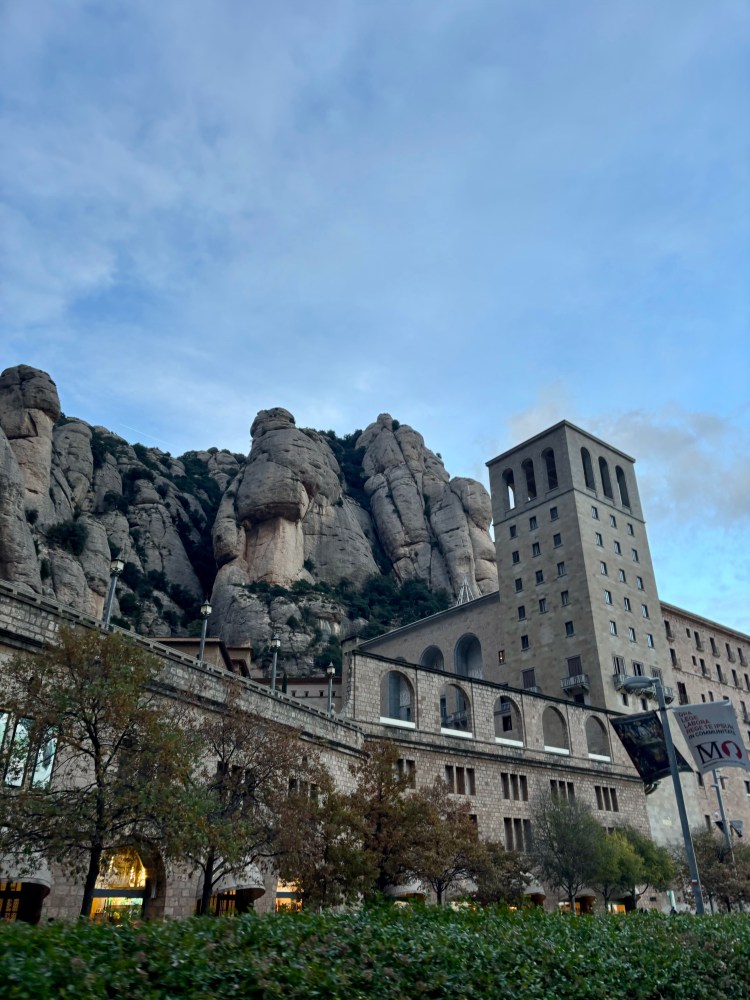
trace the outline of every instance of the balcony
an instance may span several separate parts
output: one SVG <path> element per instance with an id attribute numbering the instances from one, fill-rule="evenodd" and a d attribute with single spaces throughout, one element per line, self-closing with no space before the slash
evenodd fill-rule
<path id="1" fill-rule="evenodd" d="M 613 676 L 613 680 L 614 686 L 616 691 L 621 691 L 623 683 L 626 678 L 625 674 L 614 673 Z"/>
<path id="2" fill-rule="evenodd" d="M 561 679 L 561 689 L 565 692 L 576 690 L 588 692 L 590 689 L 590 676 L 586 673 L 582 673 L 571 676 L 566 676 Z"/>

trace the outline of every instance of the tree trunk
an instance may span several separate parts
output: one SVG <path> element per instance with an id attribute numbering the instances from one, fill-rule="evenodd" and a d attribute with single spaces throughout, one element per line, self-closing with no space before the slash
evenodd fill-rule
<path id="1" fill-rule="evenodd" d="M 576 916 L 575 895 L 574 891 L 570 891 L 568 899 L 570 908 L 570 912 L 572 916 Z"/>
<path id="2" fill-rule="evenodd" d="M 201 897 L 200 916 L 210 916 L 210 901 L 212 894 L 214 869 L 216 860 L 214 851 L 210 850 L 207 857 L 204 870 L 204 877 Z"/>
<path id="3" fill-rule="evenodd" d="M 84 890 L 80 913 L 80 916 L 84 918 L 90 918 L 96 884 L 99 875 L 102 855 L 103 851 L 101 844 L 92 847 L 90 855 L 89 865 L 84 886 Z"/>

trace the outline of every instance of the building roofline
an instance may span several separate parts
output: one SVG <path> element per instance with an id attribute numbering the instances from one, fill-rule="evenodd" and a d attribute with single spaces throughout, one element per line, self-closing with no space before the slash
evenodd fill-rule
<path id="1" fill-rule="evenodd" d="M 582 435 L 613 452 L 635 465 L 635 458 L 617 448 L 567 420 L 563 420 L 557 423 L 522 442 L 485 463 L 488 468 L 499 462 L 504 460 L 510 455 L 528 446 L 551 433 L 562 428 L 568 428 Z"/>
<path id="2" fill-rule="evenodd" d="M 487 602 L 491 599 L 499 599 L 499 590 L 496 590 L 465 603 L 458 605 L 453 605 L 449 608 L 426 617 L 403 625 L 358 643 L 356 649 L 364 649 L 371 643 L 375 643 L 387 638 L 393 637 L 415 628 L 431 623 L 440 618 L 456 612 L 463 612 L 475 606 L 480 602 Z"/>
<path id="3" fill-rule="evenodd" d="M 747 642 L 750 642 L 750 635 L 742 632 L 741 631 L 706 618 L 700 615 L 690 611 L 668 603 L 664 601 L 660 601 L 662 611 L 668 611 L 692 619 L 701 623 L 706 626 L 711 626 L 714 630 L 732 634 L 742 639 Z"/>

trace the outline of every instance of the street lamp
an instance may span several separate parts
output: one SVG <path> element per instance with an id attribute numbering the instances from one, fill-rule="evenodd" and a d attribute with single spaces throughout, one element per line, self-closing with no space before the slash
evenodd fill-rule
<path id="1" fill-rule="evenodd" d="M 279 649 L 281 645 L 281 640 L 278 632 L 274 630 L 270 644 L 273 650 L 273 655 L 271 675 L 271 689 L 275 694 L 276 688 L 277 662 Z"/>
<path id="2" fill-rule="evenodd" d="M 330 661 L 326 669 L 326 673 L 328 680 L 327 709 L 327 713 L 330 717 L 333 713 L 333 680 L 335 673 L 335 669 L 332 663 Z"/>
<path id="3" fill-rule="evenodd" d="M 117 558 L 113 558 L 110 563 L 110 580 L 104 615 L 104 627 L 109 628 L 113 602 L 118 578 L 123 571 L 125 565 L 122 559 Z"/>
<path id="4" fill-rule="evenodd" d="M 622 689 L 629 693 L 653 691 L 657 698 L 671 774 L 689 869 L 696 910 L 696 915 L 702 916 L 705 912 L 696 859 L 691 837 L 689 825 L 670 727 L 663 687 L 659 677 L 636 676 L 623 679 Z"/>
<path id="5" fill-rule="evenodd" d="M 200 608 L 200 613 L 203 619 L 202 624 L 200 645 L 199 652 L 199 662 L 202 663 L 204 658 L 204 654 L 207 631 L 208 620 L 212 612 L 212 608 L 207 598 Z"/>

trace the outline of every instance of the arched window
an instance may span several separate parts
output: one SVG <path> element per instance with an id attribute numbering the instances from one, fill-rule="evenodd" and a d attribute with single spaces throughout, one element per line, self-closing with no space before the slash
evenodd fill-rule
<path id="1" fill-rule="evenodd" d="M 410 682 L 400 671 L 388 671 L 381 680 L 380 697 L 380 713 L 381 719 L 414 725 L 415 720 L 414 715 L 414 703 L 413 690 Z"/>
<path id="2" fill-rule="evenodd" d="M 495 702 L 493 710 L 495 739 L 517 745 L 523 745 L 523 732 L 520 712 L 516 704 L 512 699 L 502 695 Z"/>
<path id="3" fill-rule="evenodd" d="M 525 475 L 527 500 L 532 500 L 536 498 L 537 494 L 533 462 L 531 459 L 527 459 L 522 462 L 522 469 Z"/>
<path id="4" fill-rule="evenodd" d="M 623 469 L 618 465 L 616 468 L 616 477 L 622 505 L 626 507 L 630 507 L 629 497 L 625 475 Z"/>
<path id="5" fill-rule="evenodd" d="M 605 496 L 611 499 L 614 499 L 608 465 L 605 459 L 601 457 L 599 459 L 599 467 L 602 484 L 603 492 Z"/>
<path id="6" fill-rule="evenodd" d="M 586 721 L 585 730 L 588 754 L 597 758 L 605 758 L 609 761 L 611 758 L 610 753 L 610 749 L 605 728 L 600 720 L 594 716 L 590 716 Z"/>
<path id="7" fill-rule="evenodd" d="M 581 458 L 584 472 L 585 484 L 588 489 L 595 490 L 596 487 L 593 467 L 590 454 L 587 448 L 583 447 L 581 450 Z"/>
<path id="8" fill-rule="evenodd" d="M 503 480 L 506 490 L 506 505 L 507 509 L 511 509 L 515 508 L 516 504 L 515 492 L 514 475 L 512 470 L 508 469 L 503 472 Z"/>
<path id="9" fill-rule="evenodd" d="M 445 670 L 443 653 L 437 646 L 431 645 L 424 650 L 420 659 L 420 665 L 433 669 L 440 670 Z"/>
<path id="10" fill-rule="evenodd" d="M 464 676 L 481 679 L 483 675 L 483 663 L 481 645 L 478 639 L 473 634 L 466 634 L 456 644 L 454 655 L 454 661 L 455 673 L 460 676 Z"/>
<path id="11" fill-rule="evenodd" d="M 544 710 L 542 720 L 544 747 L 546 751 L 561 753 L 569 753 L 569 745 L 566 724 L 562 715 L 556 708 L 550 706 Z"/>
<path id="12" fill-rule="evenodd" d="M 467 733 L 472 733 L 472 723 L 469 699 L 461 688 L 453 684 L 445 684 L 440 691 L 440 719 L 441 729 Z"/>
<path id="13" fill-rule="evenodd" d="M 546 469 L 547 483 L 548 490 L 553 490 L 558 488 L 558 480 L 554 452 L 551 448 L 547 448 L 542 453 L 542 457 L 544 461 Z"/>
<path id="14" fill-rule="evenodd" d="M 124 919 L 135 919 L 162 915 L 159 910 L 163 907 L 165 888 L 165 875 L 163 861 L 151 848 L 131 844 L 104 853 L 95 889 L 91 915 L 95 921 L 117 923 Z"/>

